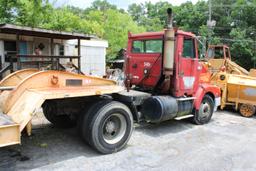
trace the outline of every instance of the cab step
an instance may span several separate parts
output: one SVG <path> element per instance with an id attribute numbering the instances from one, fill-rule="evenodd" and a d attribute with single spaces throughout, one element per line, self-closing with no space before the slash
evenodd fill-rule
<path id="1" fill-rule="evenodd" d="M 197 98 L 193 97 L 183 97 L 181 98 L 177 98 L 177 101 L 181 101 L 194 100 Z"/>
<path id="2" fill-rule="evenodd" d="M 195 115 L 191 114 L 190 115 L 186 115 L 174 118 L 176 120 L 180 120 L 193 117 Z"/>

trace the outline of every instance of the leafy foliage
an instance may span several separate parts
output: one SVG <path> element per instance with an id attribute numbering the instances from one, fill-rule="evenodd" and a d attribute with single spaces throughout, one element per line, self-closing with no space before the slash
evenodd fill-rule
<path id="1" fill-rule="evenodd" d="M 106 0 L 95 0 L 90 7 L 83 9 L 71 6 L 65 6 L 57 8 L 47 0 L 0 0 L 0 23 L 12 23 L 21 25 L 66 31 L 79 32 L 91 34 L 95 34 L 100 37 L 109 41 L 109 47 L 107 53 L 107 59 L 114 59 L 119 50 L 126 47 L 127 35 L 128 30 L 134 33 L 149 31 L 160 31 L 165 27 L 166 19 L 166 9 L 172 6 L 174 13 L 174 20 L 179 28 L 208 38 L 212 43 L 218 44 L 223 43 L 230 46 L 232 54 L 234 60 L 248 69 L 253 67 L 253 64 L 256 63 L 256 10 L 256 0 L 216 0 L 212 1 L 212 19 L 216 21 L 216 26 L 210 31 L 206 24 L 208 17 L 208 1 L 200 0 L 195 4 L 188 2 L 184 3 L 179 6 L 173 6 L 170 1 L 160 1 L 154 4 L 149 1 L 142 3 L 134 3 L 129 6 L 127 12 L 123 9 L 118 9 L 116 5 L 111 4 Z M 211 39 L 207 36 L 211 35 Z"/>
<path id="2" fill-rule="evenodd" d="M 216 25 L 213 29 L 209 30 L 206 24 L 208 19 L 209 12 L 208 9 L 209 1 L 199 1 L 195 4 L 188 2 L 184 3 L 179 6 L 173 6 L 174 14 L 174 19 L 176 23 L 176 26 L 183 30 L 192 32 L 200 36 L 207 37 L 211 44 L 228 44 L 231 48 L 231 53 L 234 60 L 244 67 L 248 69 L 256 67 L 256 12 L 256 0 L 212 0 L 212 19 L 216 21 Z M 147 31 L 157 31 L 164 27 L 166 15 L 166 9 L 172 6 L 168 1 L 164 2 L 160 1 L 153 5 L 149 1 L 142 4 L 131 4 L 128 9 L 129 13 L 138 24 L 145 27 Z"/>
<path id="3" fill-rule="evenodd" d="M 16 16 L 15 13 L 17 9 L 17 2 L 14 0 L 0 0 L 0 22 L 3 23 L 13 23 L 15 19 Z"/>

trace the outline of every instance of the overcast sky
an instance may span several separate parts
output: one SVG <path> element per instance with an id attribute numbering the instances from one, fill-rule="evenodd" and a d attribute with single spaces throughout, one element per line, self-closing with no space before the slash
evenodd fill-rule
<path id="1" fill-rule="evenodd" d="M 52 2 L 56 1 L 55 4 L 55 6 L 70 5 L 76 6 L 77 7 L 84 8 L 89 7 L 94 0 L 51 0 Z M 142 3 L 146 1 L 152 1 L 150 2 L 155 3 L 161 1 L 165 1 L 163 0 L 106 0 L 109 2 L 116 5 L 120 8 L 127 9 L 129 4 L 136 3 Z M 168 1 L 173 5 L 179 5 L 187 1 L 191 1 L 191 2 L 195 3 L 199 0 L 165 0 Z"/>

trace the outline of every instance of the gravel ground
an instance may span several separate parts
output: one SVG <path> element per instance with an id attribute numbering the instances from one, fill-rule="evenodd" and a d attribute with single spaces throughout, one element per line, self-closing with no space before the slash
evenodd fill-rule
<path id="1" fill-rule="evenodd" d="M 101 155 L 94 151 L 77 136 L 76 129 L 68 129 L 64 130 L 55 128 L 39 115 L 33 121 L 34 126 L 32 137 L 22 136 L 22 146 L 19 145 L 0 149 L 0 170 L 54 170 L 79 170 L 83 171 L 88 170 L 167 170 L 212 170 L 216 171 L 227 170 L 256 170 L 256 151 L 255 147 L 256 141 L 256 122 L 255 118 L 244 118 L 235 113 L 218 111 L 214 115 L 210 123 L 202 126 L 193 125 L 187 121 L 169 121 L 159 124 L 138 126 L 134 131 L 130 141 L 125 149 L 117 153 L 109 155 Z"/>

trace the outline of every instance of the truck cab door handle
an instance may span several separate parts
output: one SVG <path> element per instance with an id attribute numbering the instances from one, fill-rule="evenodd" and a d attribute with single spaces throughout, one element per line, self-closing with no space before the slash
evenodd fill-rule
<path id="1" fill-rule="evenodd" d="M 137 64 L 136 63 L 132 65 L 132 68 L 137 68 Z"/>
<path id="2" fill-rule="evenodd" d="M 184 71 L 181 71 L 179 74 L 180 77 L 183 77 L 184 75 Z"/>

